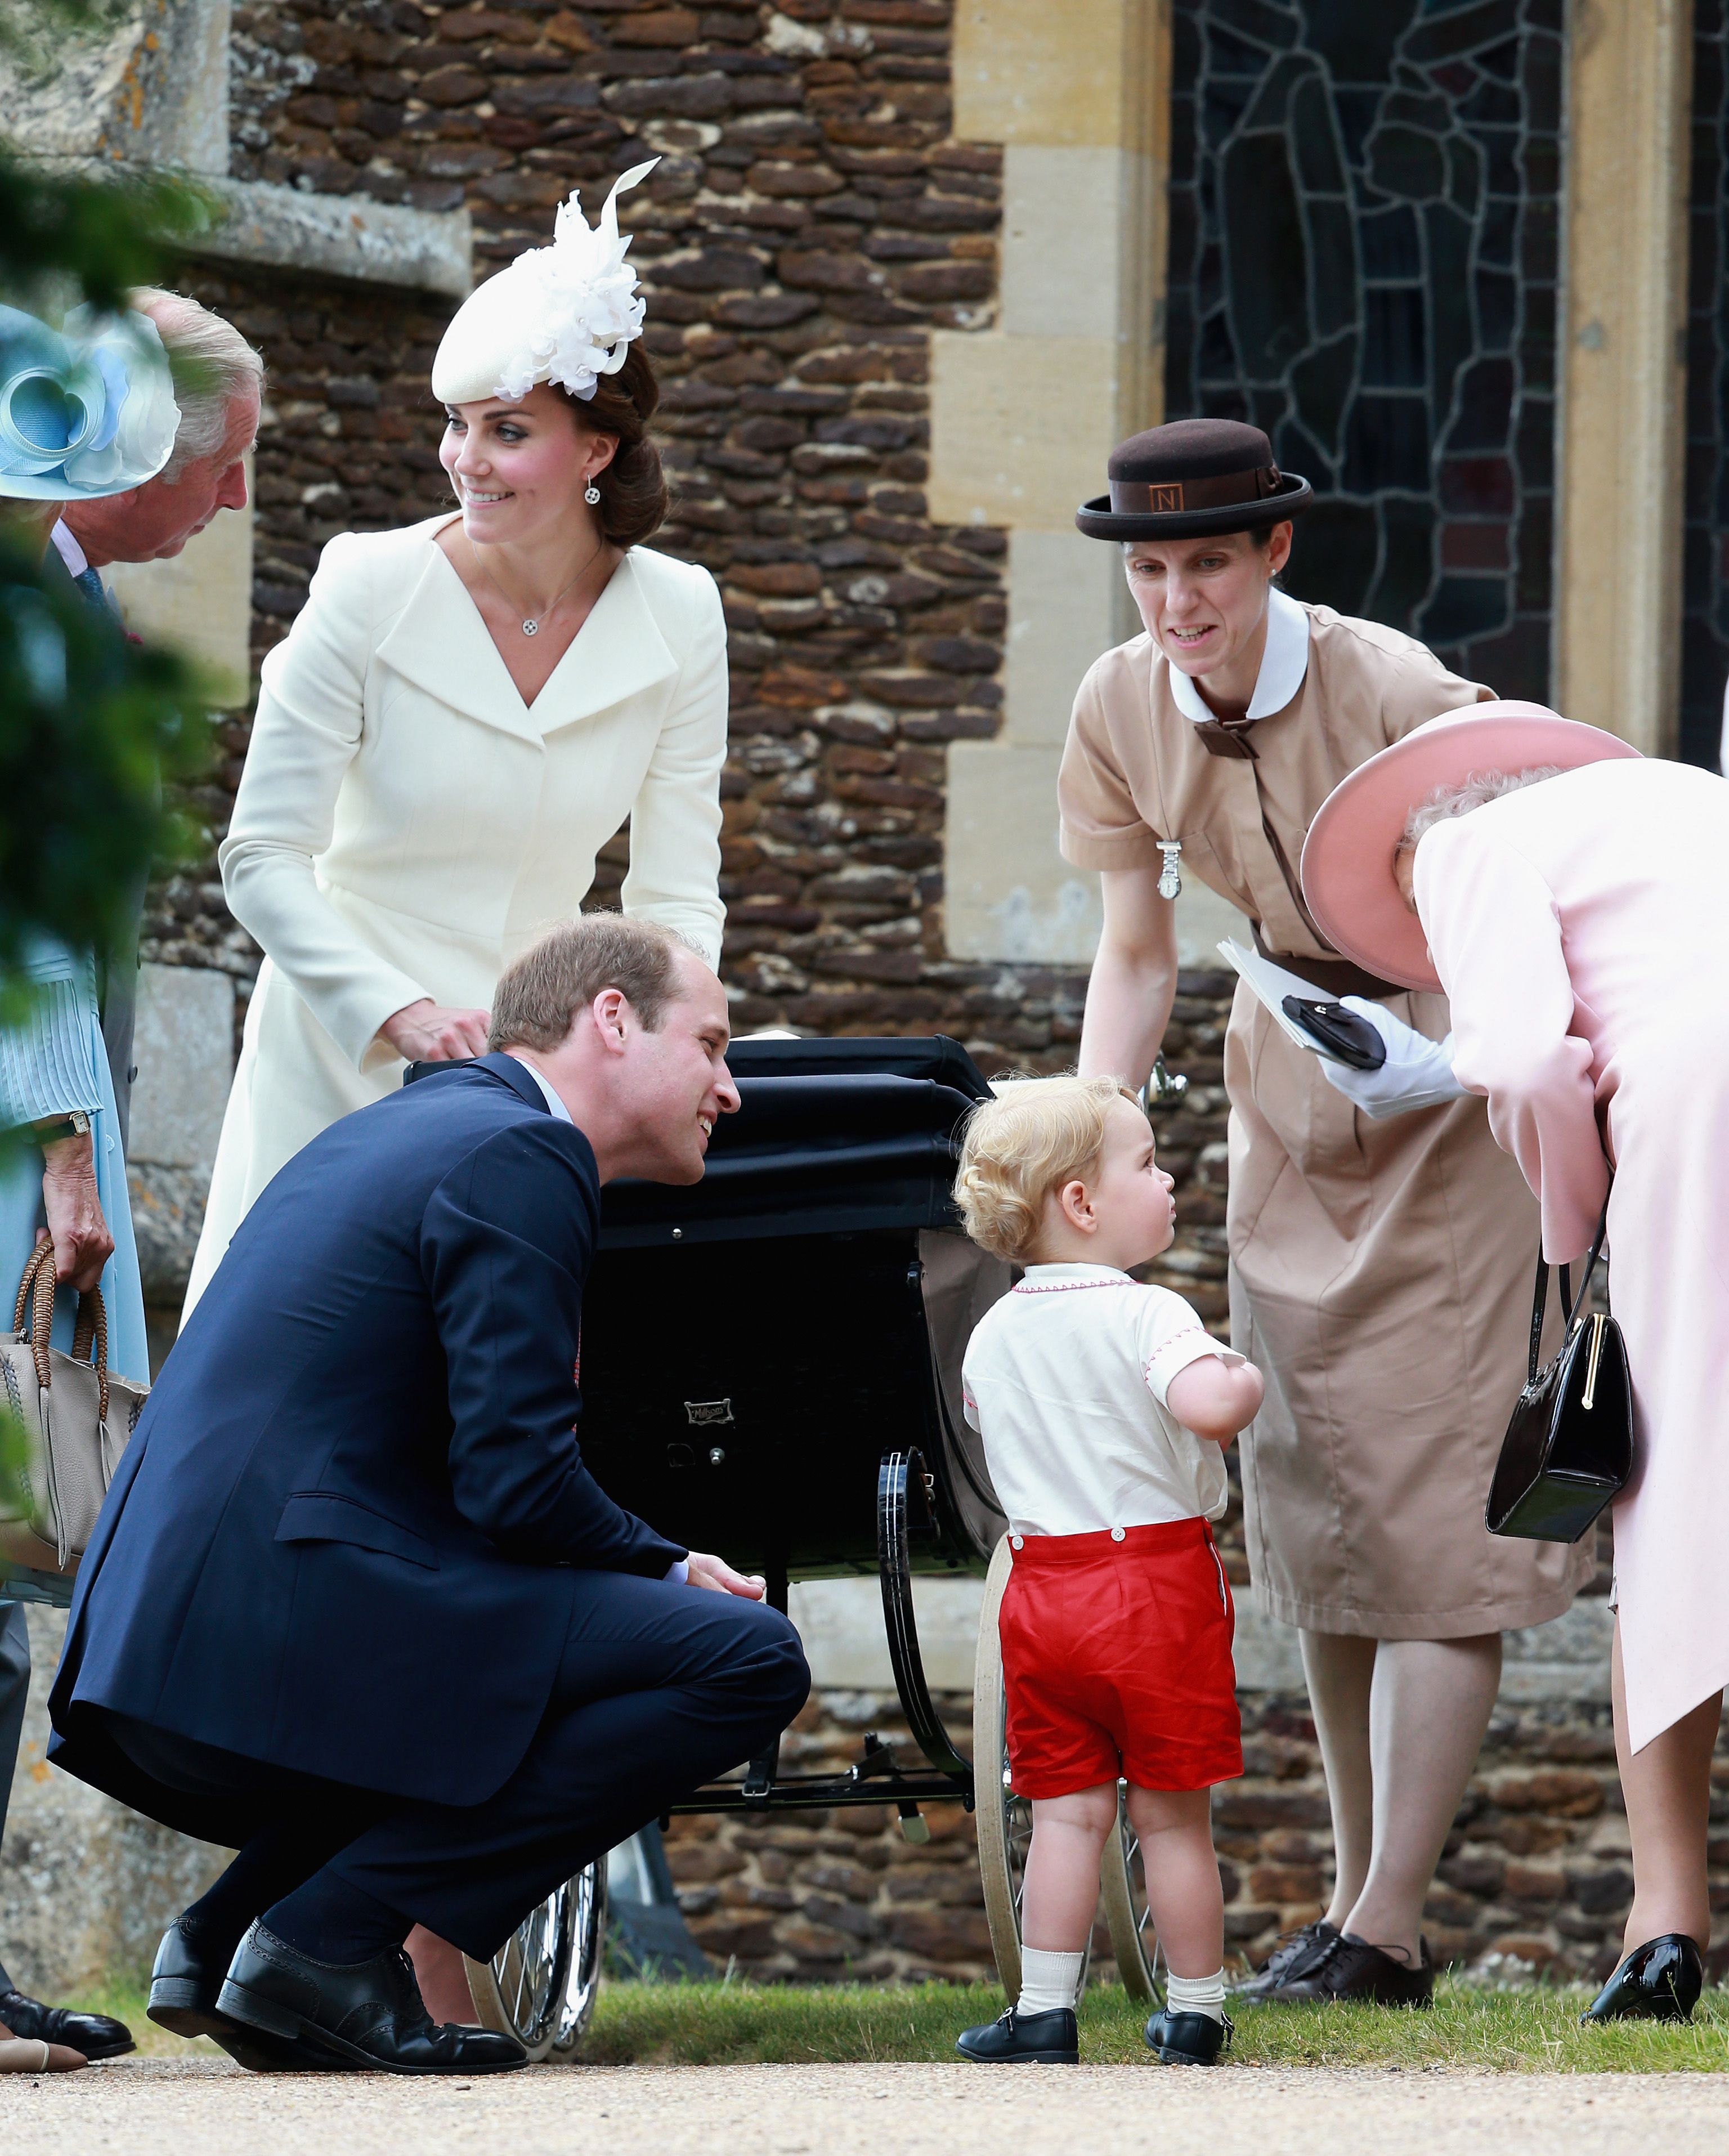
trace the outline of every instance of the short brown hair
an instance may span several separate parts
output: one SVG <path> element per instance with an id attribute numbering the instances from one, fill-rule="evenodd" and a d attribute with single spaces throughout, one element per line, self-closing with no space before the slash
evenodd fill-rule
<path id="1" fill-rule="evenodd" d="M 670 493 L 658 449 L 647 429 L 659 401 L 659 387 L 650 361 L 639 340 L 630 343 L 623 364 L 616 374 L 599 376 L 593 398 L 580 399 L 564 393 L 582 429 L 616 436 L 618 445 L 612 459 L 593 479 L 602 497 L 597 512 L 605 538 L 623 550 L 646 542 L 664 525 L 670 510 Z"/>
<path id="2" fill-rule="evenodd" d="M 952 1195 L 970 1238 L 993 1255 L 1024 1263 L 1039 1235 L 1046 1197 L 1075 1178 L 1091 1176 L 1101 1156 L 1109 1110 L 1118 1097 L 1135 1098 L 1114 1076 L 1085 1079 L 1072 1075 L 996 1081 L 996 1097 L 974 1109 L 967 1125 Z"/>
<path id="3" fill-rule="evenodd" d="M 599 911 L 576 917 L 550 932 L 506 969 L 495 991 L 488 1043 L 490 1051 L 521 1045 L 550 1054 L 568 1037 L 577 1014 L 610 987 L 623 993 L 648 1032 L 658 1032 L 670 1005 L 681 998 L 677 958 L 692 947 L 653 921 Z"/>

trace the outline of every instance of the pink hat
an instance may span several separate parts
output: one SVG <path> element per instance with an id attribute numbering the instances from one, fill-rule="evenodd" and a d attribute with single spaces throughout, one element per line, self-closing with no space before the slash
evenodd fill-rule
<path id="1" fill-rule="evenodd" d="M 1352 772 L 1326 799 L 1311 824 L 1301 856 L 1303 896 L 1317 925 L 1337 951 L 1376 974 L 1415 989 L 1440 989 L 1419 920 L 1407 906 L 1393 875 L 1393 855 L 1410 812 L 1437 787 L 1459 785 L 1477 773 L 1516 773 L 1547 764 L 1569 769 L 1612 758 L 1637 757 L 1639 752 L 1628 742 L 1595 727 L 1566 720 L 1546 707 L 1518 701 L 1478 703 L 1426 722 Z"/>

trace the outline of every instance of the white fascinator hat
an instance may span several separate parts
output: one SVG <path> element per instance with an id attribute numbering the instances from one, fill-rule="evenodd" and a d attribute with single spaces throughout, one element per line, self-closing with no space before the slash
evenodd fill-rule
<path id="1" fill-rule="evenodd" d="M 59 332 L 29 314 L 0 305 L 0 497 L 48 501 L 93 499 L 125 492 L 154 477 L 169 461 L 180 423 L 168 358 L 154 322 L 135 311 L 109 316 L 82 306 L 69 312 Z"/>
<path id="2" fill-rule="evenodd" d="M 616 180 L 594 228 L 582 216 L 577 190 L 557 210 L 553 245 L 526 251 L 469 295 L 448 326 L 434 362 L 431 384 L 434 397 L 449 405 L 497 397 L 519 400 L 536 384 L 551 381 L 583 401 L 593 398 L 600 376 L 617 373 L 643 326 L 644 302 L 635 295 L 636 274 L 623 260 L 632 237 L 618 233 L 618 197 L 643 180 L 659 161 L 657 157 L 628 169 Z"/>

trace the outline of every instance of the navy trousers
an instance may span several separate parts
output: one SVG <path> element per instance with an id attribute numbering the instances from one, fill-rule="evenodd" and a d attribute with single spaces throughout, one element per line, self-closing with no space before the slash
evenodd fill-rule
<path id="1" fill-rule="evenodd" d="M 527 1751 L 492 1797 L 475 1807 L 450 1807 L 360 1789 L 261 1763 L 117 1717 L 105 1717 L 115 1742 L 151 1781 L 209 1802 L 213 1831 L 242 1851 L 234 1874 L 259 1876 L 254 1916 L 316 1874 L 399 1913 L 403 1936 L 417 1922 L 485 1960 L 555 1887 L 654 1817 L 671 1799 L 760 1752 L 795 1717 L 808 1693 L 809 1674 L 796 1631 L 777 1611 L 727 1595 L 617 1574 L 577 1573 L 574 1609 L 552 1697 Z"/>
<path id="2" fill-rule="evenodd" d="M 30 1648 L 24 1604 L 0 1600 L 0 1842 L 3 1842 L 4 1830 L 26 1710 L 31 1671 Z M 11 1980 L 0 1960 L 0 1990 L 11 1989 Z"/>

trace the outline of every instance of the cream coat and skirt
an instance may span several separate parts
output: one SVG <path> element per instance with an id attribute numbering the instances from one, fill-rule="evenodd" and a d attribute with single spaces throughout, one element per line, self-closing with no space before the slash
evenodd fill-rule
<path id="1" fill-rule="evenodd" d="M 1523 1379 L 1537 1210 L 1474 1099 L 1377 1122 L 1361 1115 L 1239 983 L 1224 1047 L 1230 1110 L 1228 1222 L 1233 1345 L 1263 1368 L 1266 1402 L 1239 1443 L 1252 1598 L 1267 1614 L 1303 1629 L 1384 1639 L 1463 1637 L 1532 1625 L 1563 1612 L 1591 1568 L 1588 1552 L 1498 1540 L 1485 1532 L 1483 1509 L 1504 1429 Z M 1295 872 L 1310 822 L 1335 784 L 1369 757 L 1425 721 L 1490 694 L 1449 672 L 1421 644 L 1380 625 L 1307 607 L 1308 656 L 1298 687 L 1233 742 L 1179 709 L 1164 657 L 1144 634 L 1102 657 L 1080 689 L 1061 770 L 1062 846 L 1070 861 L 1099 870 L 1159 865 L 1158 840 L 1180 839 L 1183 866 L 1254 921 L 1265 948 L 1291 969 L 1323 980 L 1338 960 L 1303 907 Z M 1449 1028 L 1444 998 L 1386 993 L 1385 1007 L 1433 1040 Z"/>
<path id="2" fill-rule="evenodd" d="M 377 1029 L 395 1011 L 426 997 L 443 1006 L 488 1008 L 500 972 L 587 896 L 598 850 L 630 819 L 624 910 L 677 931 L 716 962 L 725 913 L 719 896 L 719 777 L 727 741 L 726 634 L 718 590 L 705 571 L 639 547 L 629 550 L 532 706 L 525 705 L 466 589 L 434 540 L 446 516 L 392 533 L 342 536 L 330 542 L 290 635 L 266 657 L 249 752 L 220 865 L 229 907 L 267 954 L 249 1007 L 186 1307 L 189 1314 L 249 1209 L 280 1168 L 331 1122 L 397 1088 L 405 1066 Z"/>
<path id="3" fill-rule="evenodd" d="M 1600 762 L 1535 785 L 1432 829 L 1418 844 L 1415 893 L 1434 965 L 1452 999 L 1455 1076 L 1486 1097 L 1490 1127 L 1541 1199 L 1544 1251 L 1555 1264 L 1578 1259 L 1590 1245 L 1614 1163 L 1608 1215 L 1612 1308 L 1624 1333 L 1633 1389 L 1634 1473 L 1614 1508 L 1615 1572 L 1630 1746 L 1635 1752 L 1729 1681 L 1729 992 L 1723 977 L 1721 927 L 1729 906 L 1729 783 L 1697 769 L 1657 760 Z"/>

